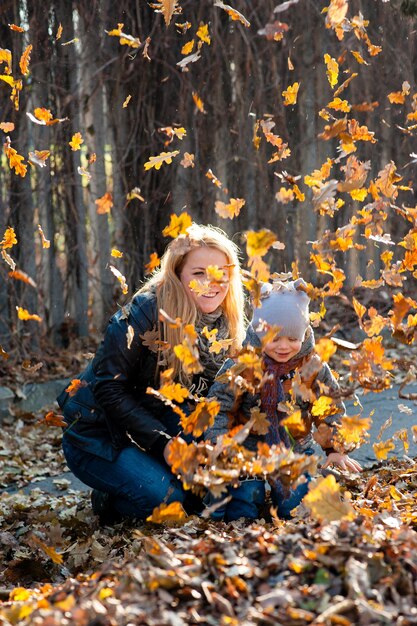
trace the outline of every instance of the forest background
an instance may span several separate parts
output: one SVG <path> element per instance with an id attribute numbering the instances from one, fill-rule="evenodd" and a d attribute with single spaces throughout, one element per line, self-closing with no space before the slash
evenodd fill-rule
<path id="1" fill-rule="evenodd" d="M 403 239 L 413 223 L 416 126 L 417 122 L 415 2 L 387 0 L 327 2 L 301 0 L 279 3 L 273 0 L 236 0 L 232 8 L 221 2 L 171 2 L 70 0 L 9 0 L 0 9 L 1 72 L 0 93 L 4 140 L 0 181 L 0 235 L 12 227 L 17 244 L 4 235 L 0 268 L 0 344 L 4 352 L 27 354 L 46 335 L 58 346 L 95 330 L 101 332 L 110 314 L 136 290 L 165 248 L 172 214 L 222 227 L 249 256 L 249 268 L 255 281 L 267 277 L 268 267 L 257 262 L 262 257 L 274 271 L 290 271 L 295 260 L 302 275 L 319 286 L 333 280 L 325 295 L 358 288 L 397 288 L 411 294 L 413 284 L 402 273 L 414 270 L 413 260 L 404 265 L 403 256 L 413 251 L 414 241 Z M 248 232 L 263 232 L 268 227 L 283 245 L 270 238 L 260 256 L 245 246 Z M 149 157 L 174 152 L 171 164 L 162 158 L 152 164 Z"/>

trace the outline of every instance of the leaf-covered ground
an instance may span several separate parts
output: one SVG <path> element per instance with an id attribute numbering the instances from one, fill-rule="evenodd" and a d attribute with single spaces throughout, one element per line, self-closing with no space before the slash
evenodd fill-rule
<path id="1" fill-rule="evenodd" d="M 36 488 L 30 495 L 3 493 L 0 497 L 0 545 L 2 566 L 0 577 L 0 624 L 35 624 L 50 626 L 67 623 L 82 626 L 126 626 L 130 624 L 174 625 L 189 624 L 281 624 L 285 625 L 322 624 L 417 624 L 417 470 L 412 460 L 392 460 L 365 471 L 359 478 L 338 476 L 345 499 L 350 500 L 356 512 L 355 519 L 320 524 L 302 507 L 293 521 L 214 523 L 192 517 L 182 526 L 158 526 L 151 524 L 125 524 L 102 528 L 91 510 L 88 494 L 64 489 L 57 498 Z M 20 481 L 31 475 L 41 475 L 41 468 L 60 468 L 59 430 L 20 420 L 5 429 L 12 450 L 12 430 L 23 446 L 15 446 L 13 462 L 22 470 Z M 36 448 L 38 457 L 30 458 Z"/>

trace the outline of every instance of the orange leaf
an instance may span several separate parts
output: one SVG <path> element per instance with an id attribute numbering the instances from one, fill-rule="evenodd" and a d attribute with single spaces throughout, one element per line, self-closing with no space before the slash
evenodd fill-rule
<path id="1" fill-rule="evenodd" d="M 19 64 L 22 75 L 26 76 L 29 72 L 29 65 L 31 52 L 33 47 L 32 44 L 29 44 L 24 51 L 20 59 Z"/>
<path id="2" fill-rule="evenodd" d="M 1 130 L 6 133 L 12 132 L 15 128 L 15 127 L 14 123 L 10 122 L 4 122 L 0 123 L 0 130 Z"/>
<path id="3" fill-rule="evenodd" d="M 27 284 L 31 285 L 32 287 L 37 288 L 35 281 L 24 272 L 20 270 L 15 270 L 10 272 L 9 273 L 9 277 L 14 278 L 12 279 L 20 280 Z"/>
<path id="4" fill-rule="evenodd" d="M 204 106 L 204 104 L 197 92 L 192 92 L 192 97 L 195 104 L 197 108 L 201 113 L 205 113 L 206 112 Z"/>
<path id="5" fill-rule="evenodd" d="M 9 161 L 10 168 L 15 170 L 16 175 L 20 175 L 21 177 L 25 177 L 27 170 L 27 166 L 23 163 L 24 157 L 18 154 L 15 149 L 11 148 L 10 143 L 6 141 L 4 145 L 5 152 L 7 157 Z"/>
<path id="6" fill-rule="evenodd" d="M 200 25 L 196 33 L 196 36 L 203 42 L 209 45 L 210 45 L 211 41 L 208 30 L 208 24 L 206 24 L 200 23 Z"/>
<path id="7" fill-rule="evenodd" d="M 327 68 L 326 73 L 331 87 L 333 87 L 337 84 L 338 80 L 339 70 L 339 66 L 336 60 L 326 53 L 324 56 L 324 60 L 326 64 Z"/>
<path id="8" fill-rule="evenodd" d="M 150 256 L 150 260 L 149 261 L 145 266 L 145 268 L 147 273 L 151 273 L 154 269 L 160 265 L 160 258 L 159 258 L 157 253 L 156 252 L 152 252 Z"/>
<path id="9" fill-rule="evenodd" d="M 229 5 L 225 4 L 220 0 L 215 0 L 214 5 L 226 11 L 230 18 L 234 21 L 239 21 L 246 27 L 250 27 L 250 23 L 244 16 L 244 15 Z"/>
<path id="10" fill-rule="evenodd" d="M 189 433 L 196 437 L 200 437 L 205 430 L 213 425 L 214 420 L 220 409 L 220 403 L 216 400 L 201 399 L 197 404 L 194 410 L 188 415 L 181 416 L 181 423 L 184 433 L 188 434 Z"/>
<path id="11" fill-rule="evenodd" d="M 29 157 L 28 162 L 33 165 L 36 165 L 40 167 L 45 167 L 46 165 L 46 161 L 49 157 L 50 155 L 50 151 L 46 150 L 40 151 L 36 150 L 33 152 L 29 152 Z"/>
<path id="12" fill-rule="evenodd" d="M 0 246 L 4 249 L 12 248 L 14 246 L 13 245 L 17 244 L 17 240 L 15 232 L 13 228 L 12 227 L 8 227 L 4 233 L 2 241 L 0 242 Z"/>
<path id="13" fill-rule="evenodd" d="M 97 206 L 97 214 L 103 214 L 110 213 L 110 211 L 113 206 L 113 198 L 111 193 L 110 192 L 106 192 L 103 196 L 94 201 Z"/>
<path id="14" fill-rule="evenodd" d="M 222 184 L 220 180 L 215 176 L 211 169 L 210 169 L 206 172 L 205 176 L 210 179 L 213 183 L 215 185 L 219 188 L 222 188 Z"/>
<path id="15" fill-rule="evenodd" d="M 63 428 L 67 428 L 68 424 L 64 421 L 64 417 L 62 415 L 56 414 L 52 411 L 50 411 L 45 415 L 43 420 L 41 420 L 41 423 L 46 425 L 49 426 L 55 426 Z"/>
<path id="16" fill-rule="evenodd" d="M 75 378 L 71 380 L 69 385 L 68 386 L 65 390 L 69 395 L 71 397 L 75 395 L 78 391 L 79 389 L 87 386 L 87 385 L 86 381 Z"/>
<path id="17" fill-rule="evenodd" d="M 186 513 L 181 503 L 177 501 L 175 501 L 168 504 L 162 504 L 158 507 L 155 507 L 151 515 L 146 518 L 146 521 L 152 522 L 156 524 L 161 524 L 169 522 L 184 522 L 187 517 Z"/>
<path id="18" fill-rule="evenodd" d="M 195 374 L 201 372 L 203 368 L 199 360 L 199 354 L 197 349 L 192 346 L 190 346 L 188 342 L 185 340 L 180 344 L 175 345 L 173 349 L 175 354 L 178 359 L 182 362 L 185 373 L 190 374 Z"/>
<path id="19" fill-rule="evenodd" d="M 20 32 L 21 33 L 26 31 L 20 26 L 13 24 L 8 24 L 8 25 L 10 29 L 11 30 L 16 32 Z"/>
<path id="20" fill-rule="evenodd" d="M 61 38 L 63 30 L 62 24 L 60 22 L 57 31 L 57 33 L 55 37 L 55 40 L 59 40 Z"/>
<path id="21" fill-rule="evenodd" d="M 195 40 L 193 39 L 182 46 L 181 52 L 183 55 L 187 55 L 191 53 L 193 49 L 195 42 Z"/>

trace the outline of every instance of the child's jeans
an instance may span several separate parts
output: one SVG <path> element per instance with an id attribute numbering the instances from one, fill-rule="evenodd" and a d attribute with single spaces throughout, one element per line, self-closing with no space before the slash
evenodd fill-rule
<path id="1" fill-rule="evenodd" d="M 278 516 L 283 519 L 291 519 L 291 511 L 299 505 L 308 491 L 308 487 L 311 477 L 308 473 L 304 474 L 306 481 L 302 483 L 293 489 L 287 490 L 284 489 L 282 484 L 278 481 L 271 485 L 271 497 L 273 504 L 277 509 Z"/>
<path id="2" fill-rule="evenodd" d="M 231 500 L 215 510 L 210 515 L 211 519 L 218 521 L 221 520 L 228 522 L 238 519 L 242 517 L 251 520 L 258 519 L 261 507 L 265 504 L 265 481 L 256 479 L 241 480 L 237 487 L 228 487 L 227 493 L 218 498 L 214 498 L 209 492 L 204 501 L 207 507 L 214 505 L 216 502 L 220 502 L 228 496 L 232 496 Z"/>

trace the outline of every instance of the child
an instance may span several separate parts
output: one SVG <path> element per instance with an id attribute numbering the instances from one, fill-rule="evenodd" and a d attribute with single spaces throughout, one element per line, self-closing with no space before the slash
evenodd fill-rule
<path id="1" fill-rule="evenodd" d="M 261 307 L 255 308 L 252 323 L 248 330 L 247 341 L 256 347 L 262 345 L 262 364 L 264 372 L 259 394 L 239 393 L 233 382 L 223 383 L 216 380 L 207 396 L 216 397 L 222 406 L 213 426 L 206 431 L 204 439 L 213 441 L 235 424 L 229 424 L 229 416 L 242 415 L 249 420 L 251 408 L 258 406 L 266 415 L 270 425 L 268 433 L 263 437 L 251 433 L 243 445 L 252 450 L 256 450 L 258 441 L 265 441 L 270 445 L 281 443 L 298 453 L 313 454 L 312 441 L 313 422 L 318 427 L 323 420 L 312 415 L 311 406 L 314 400 L 322 395 L 333 396 L 337 412 L 327 417 L 324 421 L 333 430 L 340 414 L 344 412 L 344 404 L 337 398 L 339 387 L 327 364 L 321 362 L 314 350 L 314 334 L 309 322 L 309 299 L 305 291 L 305 282 L 301 279 L 287 284 L 279 283 L 263 285 Z M 256 479 L 241 480 L 237 488 L 230 487 L 228 493 L 232 499 L 224 506 L 212 511 L 211 518 L 229 521 L 243 517 L 255 520 L 259 515 L 259 508 L 265 501 L 265 481 Z M 309 400 L 295 397 L 296 408 L 300 409 L 305 427 L 305 435 L 292 437 L 281 422 L 287 415 L 278 408 L 280 403 L 290 399 L 289 394 L 295 373 L 309 390 Z M 306 475 L 306 481 L 288 493 L 277 480 L 271 483 L 271 498 L 281 517 L 289 519 L 291 510 L 298 506 L 308 490 L 308 481 L 310 477 Z M 344 470 L 361 471 L 361 466 L 347 455 L 336 451 L 330 447 L 322 447 L 328 458 L 323 467 L 335 465 Z M 278 332 L 271 340 L 260 342 L 270 328 L 277 328 Z M 229 358 L 220 371 L 217 378 L 235 364 Z"/>

